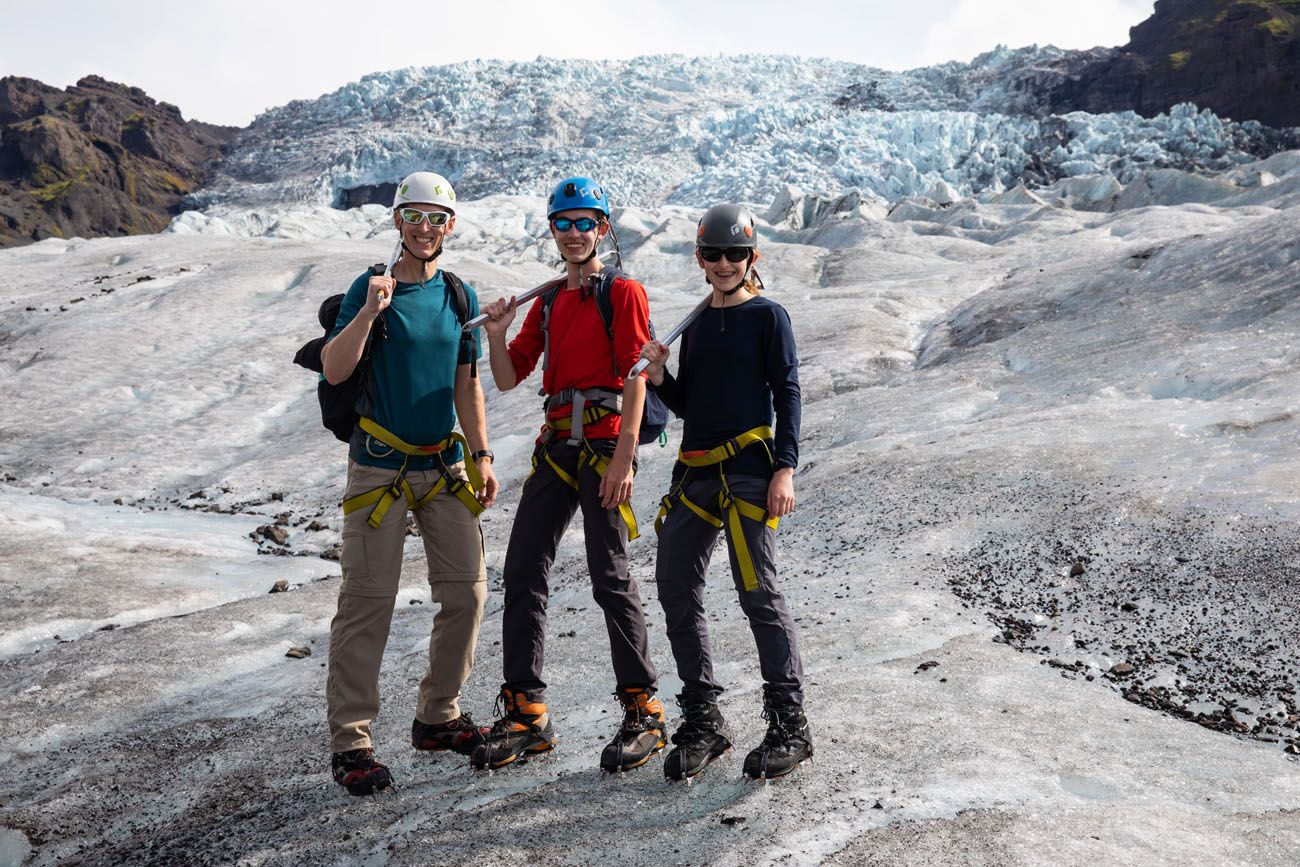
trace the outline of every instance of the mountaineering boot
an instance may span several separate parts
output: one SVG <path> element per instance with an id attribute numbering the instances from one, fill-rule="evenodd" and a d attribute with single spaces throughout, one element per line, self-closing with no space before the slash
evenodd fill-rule
<path id="1" fill-rule="evenodd" d="M 725 720 L 716 704 L 709 702 L 690 702 L 683 695 L 677 698 L 683 710 L 684 720 L 670 739 L 676 745 L 666 758 L 664 765 L 665 777 L 671 780 L 687 780 L 698 774 L 711 762 L 729 750 L 731 746 Z"/>
<path id="2" fill-rule="evenodd" d="M 629 770 L 641 766 L 665 745 L 665 729 L 662 704 L 655 696 L 652 688 L 627 688 L 616 691 L 615 695 L 624 708 L 624 718 L 612 741 L 604 748 L 600 762 L 601 769 L 611 773 Z"/>
<path id="3" fill-rule="evenodd" d="M 388 768 L 374 759 L 374 752 L 372 748 L 361 748 L 332 755 L 332 771 L 335 781 L 346 788 L 350 794 L 357 796 L 369 795 L 389 787 L 393 784 L 393 779 Z"/>
<path id="4" fill-rule="evenodd" d="M 423 723 L 417 718 L 413 721 L 411 738 L 413 747 L 417 750 L 426 751 L 437 751 L 450 750 L 467 756 L 472 754 L 475 748 L 484 743 L 490 730 L 487 726 L 476 726 L 468 714 L 463 714 L 456 718 L 442 723 L 432 724 Z"/>
<path id="5" fill-rule="evenodd" d="M 472 750 L 471 765 L 477 769 L 496 769 L 512 763 L 522 755 L 540 753 L 551 750 L 556 743 L 546 703 L 530 701 L 524 693 L 503 686 L 497 701 L 498 706 L 504 710 L 504 715 L 495 721 L 484 741 Z"/>
<path id="6" fill-rule="evenodd" d="M 769 779 L 782 777 L 795 769 L 804 761 L 812 757 L 813 753 L 809 724 L 800 706 L 787 698 L 771 692 L 765 692 L 763 716 L 768 720 L 768 731 L 759 746 L 747 755 L 742 772 L 751 779 Z"/>

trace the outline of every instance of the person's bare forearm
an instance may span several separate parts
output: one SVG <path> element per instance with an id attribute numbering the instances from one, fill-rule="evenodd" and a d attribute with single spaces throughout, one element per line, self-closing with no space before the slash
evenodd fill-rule
<path id="1" fill-rule="evenodd" d="M 471 364 L 458 365 L 453 396 L 462 431 L 472 453 L 464 456 L 466 463 L 475 465 L 484 485 L 475 494 L 480 503 L 486 508 L 494 504 L 499 488 L 499 483 L 495 476 L 492 456 L 483 453 L 489 451 L 484 398 L 479 378 L 470 376 Z M 481 455 L 475 460 L 474 454 Z"/>
<path id="2" fill-rule="evenodd" d="M 461 428 L 472 452 L 479 452 L 489 449 L 486 426 L 485 402 L 479 379 L 470 375 L 470 364 L 458 365 L 454 393 L 454 401 Z"/>
<path id="3" fill-rule="evenodd" d="M 489 334 L 489 358 L 494 381 L 498 389 L 503 392 L 511 390 L 518 384 L 514 365 L 508 350 L 505 334 Z"/>
<path id="4" fill-rule="evenodd" d="M 644 379 L 639 375 L 625 380 L 619 438 L 616 446 L 615 455 L 620 455 L 630 461 L 635 452 L 638 442 L 646 385 Z"/>

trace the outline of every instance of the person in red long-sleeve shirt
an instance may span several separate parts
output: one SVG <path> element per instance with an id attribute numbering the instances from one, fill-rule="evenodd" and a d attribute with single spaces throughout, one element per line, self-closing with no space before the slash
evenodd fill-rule
<path id="1" fill-rule="evenodd" d="M 625 381 L 622 374 L 637 362 L 643 345 L 650 340 L 648 302 L 644 287 L 624 274 L 607 271 L 596 250 L 610 230 L 608 197 L 594 180 L 579 177 L 563 180 L 547 200 L 551 232 L 565 265 L 565 275 L 533 303 L 517 336 L 507 344 L 506 332 L 516 315 L 516 299 L 501 299 L 485 307 L 491 367 L 496 385 L 505 392 L 522 382 L 542 359 L 546 417 L 533 457 L 534 470 L 525 484 L 516 513 L 503 570 L 505 596 L 502 644 L 504 679 L 499 698 L 505 712 L 470 758 L 475 768 L 500 768 L 523 755 L 551 750 L 556 742 L 542 676 L 549 571 L 560 539 L 576 511 L 581 508 L 593 597 L 605 614 L 618 697 L 625 713 L 620 728 L 601 755 L 601 767 L 613 773 L 640 766 L 665 745 L 663 710 L 657 697 L 657 673 L 649 655 L 647 631 L 638 588 L 628 571 L 627 543 L 637 533 L 630 506 L 637 444 L 646 386 L 642 375 Z M 607 283 L 612 316 L 608 326 L 596 298 L 602 281 Z"/>

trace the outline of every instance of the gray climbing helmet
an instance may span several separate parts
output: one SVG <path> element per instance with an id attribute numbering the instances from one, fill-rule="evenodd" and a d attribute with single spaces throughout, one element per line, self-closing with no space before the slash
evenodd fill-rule
<path id="1" fill-rule="evenodd" d="M 754 218 L 747 209 L 735 204 L 718 204 L 708 209 L 698 223 L 696 247 L 726 247 L 757 248 L 757 235 Z"/>

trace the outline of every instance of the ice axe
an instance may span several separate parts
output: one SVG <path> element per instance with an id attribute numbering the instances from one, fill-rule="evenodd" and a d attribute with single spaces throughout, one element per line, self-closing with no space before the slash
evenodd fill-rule
<path id="1" fill-rule="evenodd" d="M 702 312 L 710 303 L 712 299 L 712 292 L 710 295 L 701 300 L 689 314 L 679 322 L 671 332 L 659 342 L 666 346 L 674 342 L 685 330 Z M 630 379 L 642 373 L 650 363 L 649 359 L 641 359 L 633 367 L 626 378 Z"/>
<path id="2" fill-rule="evenodd" d="M 400 236 L 389 258 L 387 265 L 385 269 L 384 276 L 391 276 L 394 267 L 401 255 L 403 246 Z"/>
<path id="3" fill-rule="evenodd" d="M 516 297 L 516 304 L 520 305 L 535 298 L 542 293 L 556 285 L 556 281 L 552 280 L 526 291 Z M 482 314 L 466 322 L 463 327 L 463 331 L 472 331 L 482 326 L 490 317 L 486 314 Z M 616 256 L 618 268 L 622 267 L 622 256 L 617 237 L 614 233 L 612 224 L 610 224 L 609 236 L 612 240 L 613 246 L 612 252 Z"/>
<path id="4" fill-rule="evenodd" d="M 394 267 L 401 255 L 403 247 L 400 237 L 395 246 L 387 264 L 381 271 L 378 264 L 371 267 L 371 272 L 372 276 L 391 276 Z M 386 295 L 386 292 L 380 295 Z"/>
<path id="5" fill-rule="evenodd" d="M 551 288 L 557 285 L 554 279 L 524 292 L 516 297 L 515 301 L 517 306 L 531 300 Z M 467 332 L 472 331 L 480 327 L 490 319 L 488 314 L 484 313 L 467 321 L 462 328 Z"/>

